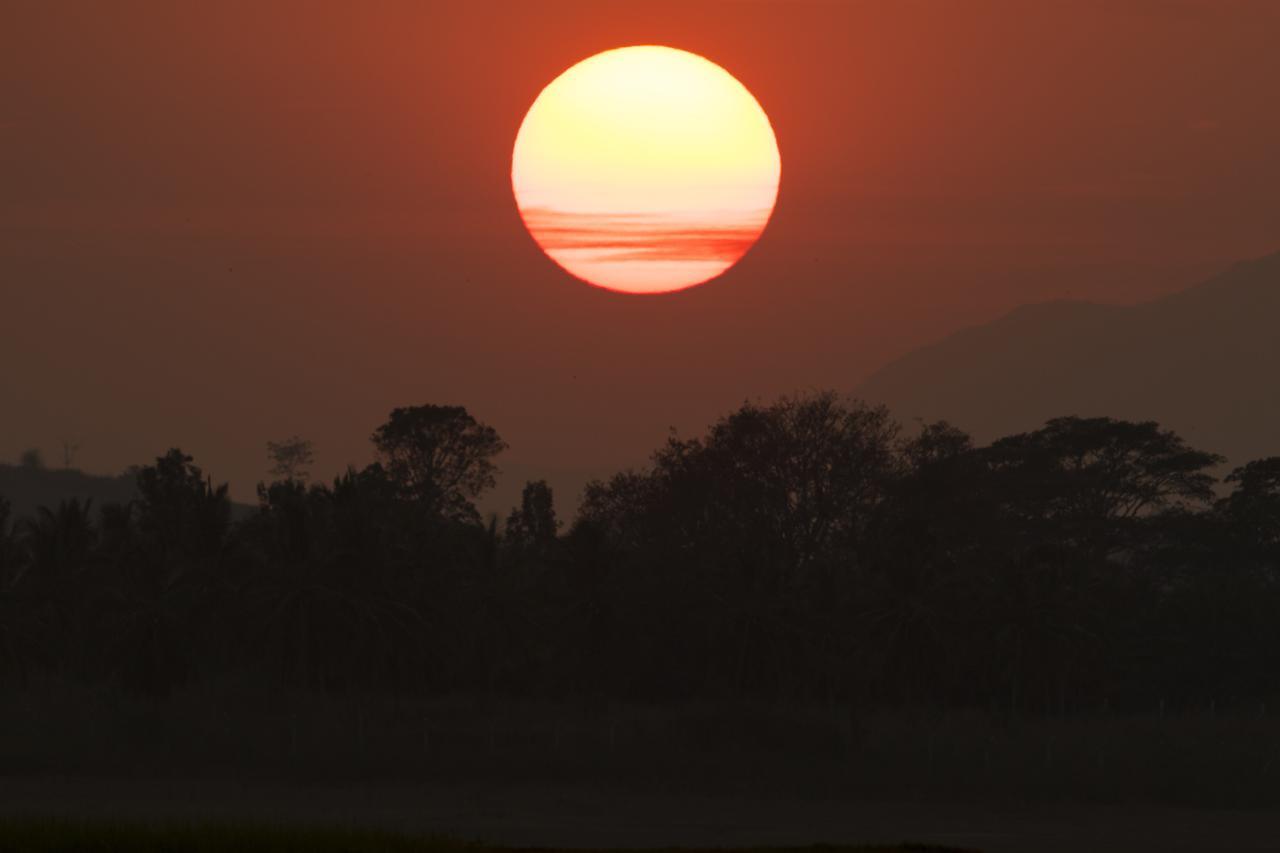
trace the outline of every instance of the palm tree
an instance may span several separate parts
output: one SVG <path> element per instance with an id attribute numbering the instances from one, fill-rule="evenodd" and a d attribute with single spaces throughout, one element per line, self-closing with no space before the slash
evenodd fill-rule
<path id="1" fill-rule="evenodd" d="M 26 559 L 25 568 L 17 578 L 14 593 L 26 612 L 26 623 L 34 631 L 51 664 L 62 673 L 81 665 L 91 645 L 83 641 L 88 629 L 84 589 L 81 583 L 97 540 L 97 533 L 91 518 L 91 502 L 73 498 L 60 502 L 57 509 L 40 506 L 35 517 L 24 522 L 20 540 Z"/>
<path id="2" fill-rule="evenodd" d="M 19 580 L 25 567 L 25 556 L 10 526 L 11 504 L 0 498 L 0 683 L 22 683 L 39 660 L 38 623 L 27 603 L 19 593 Z"/>
<path id="3" fill-rule="evenodd" d="M 28 553 L 30 582 L 46 586 L 61 586 L 66 584 L 74 574 L 86 565 L 97 536 L 91 517 L 92 500 L 81 501 L 74 498 L 60 502 L 56 511 L 43 506 L 38 508 L 36 517 L 26 523 L 23 543 Z"/>

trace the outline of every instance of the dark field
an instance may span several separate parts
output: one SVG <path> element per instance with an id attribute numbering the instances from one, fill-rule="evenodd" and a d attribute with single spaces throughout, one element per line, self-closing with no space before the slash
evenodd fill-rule
<path id="1" fill-rule="evenodd" d="M 364 780 L 482 786 L 499 779 L 505 784 L 602 785 L 643 792 L 941 802 L 1040 804 L 1080 803 L 1238 809 L 1280 808 L 1280 719 L 1263 706 L 1121 714 L 1104 710 L 1061 718 L 979 712 L 867 711 L 847 707 L 696 703 L 648 705 L 489 699 L 473 696 L 416 699 L 372 696 L 334 697 L 223 685 L 183 690 L 162 703 L 77 685 L 49 682 L 38 689 L 0 695 L 0 765 L 9 777 L 192 778 L 303 781 L 343 785 Z"/>
<path id="2" fill-rule="evenodd" d="M 460 849 L 426 842 L 390 841 L 380 848 L 384 831 L 416 836 L 482 839 L 489 845 L 596 850 L 624 848 L 798 849 L 818 843 L 837 849 L 903 849 L 904 839 L 928 849 L 954 849 L 1003 853 L 1159 853 L 1202 851 L 1275 851 L 1280 833 L 1280 817 L 1267 810 L 1202 810 L 1086 804 L 1047 806 L 1005 806 L 864 802 L 633 792 L 595 786 L 427 785 L 408 782 L 296 785 L 257 781 L 181 781 L 119 782 L 108 779 L 0 780 L 0 810 L 18 817 L 0 828 L 0 851 L 120 850 L 303 850 L 392 851 Z M 279 834 L 257 834 L 277 846 L 256 848 L 242 843 L 254 837 L 245 827 L 280 826 Z M 200 838 L 205 846 L 162 845 L 195 837 L 187 824 L 223 826 Z M 159 841 L 151 830 L 112 835 L 110 829 L 135 823 L 161 827 Z M 106 846 L 113 839 L 146 841 L 152 846 Z M 72 822 L 32 817 L 76 815 Z"/>
<path id="3" fill-rule="evenodd" d="M 138 851 L 142 853 L 225 853 L 287 853 L 291 851 L 311 853 L 495 853 L 510 849 L 440 838 L 412 836 L 379 831 L 332 828 L 289 828 L 260 825 L 220 823 L 180 823 L 150 824 L 121 822 L 24 819 L 0 821 L 0 848 L 25 853 L 73 853 L 79 851 Z M 945 848 L 914 846 L 838 847 L 823 848 L 824 853 L 945 853 Z M 763 853 L 797 853 L 810 848 L 753 848 Z"/>
<path id="4" fill-rule="evenodd" d="M 187 690 L 160 705 L 70 685 L 10 694 L 0 704 L 0 815 L 104 821 L 100 824 L 9 824 L 0 850 L 445 849 L 372 832 L 460 838 L 519 847 L 735 847 L 917 843 L 990 852 L 1275 850 L 1280 836 L 1279 722 L 1263 709 L 1023 718 L 977 713 L 860 713 L 841 708 L 724 707 L 708 704 L 646 707 L 487 701 L 473 697 L 421 701 L 306 697 L 245 689 Z M 96 839 L 143 846 L 74 846 L 113 821 L 214 822 L 225 827 L 189 848 L 190 830 L 114 828 Z M 244 823 L 307 829 L 255 836 L 275 846 L 245 847 Z"/>

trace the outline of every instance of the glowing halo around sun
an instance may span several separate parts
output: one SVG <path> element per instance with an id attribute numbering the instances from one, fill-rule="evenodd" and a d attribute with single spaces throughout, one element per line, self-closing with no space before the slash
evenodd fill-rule
<path id="1" fill-rule="evenodd" d="M 752 94 L 723 68 L 697 54 L 662 46 L 634 46 L 601 52 L 571 67 L 543 89 L 527 113 L 516 137 L 512 163 L 512 185 L 520 215 L 537 244 L 562 268 L 589 283 L 615 291 L 650 294 L 680 290 L 713 279 L 735 264 L 762 234 L 776 203 L 780 174 L 780 157 L 770 120 Z"/>

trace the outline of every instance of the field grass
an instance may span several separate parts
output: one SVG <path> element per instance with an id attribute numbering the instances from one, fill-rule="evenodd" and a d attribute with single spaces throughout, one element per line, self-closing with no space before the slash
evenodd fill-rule
<path id="1" fill-rule="evenodd" d="M 251 824 L 207 823 L 142 823 L 34 818 L 0 820 L 0 851 L 7 853 L 254 853 L 259 850 L 265 853 L 535 853 L 534 849 L 501 848 L 446 838 L 417 837 L 380 831 L 325 827 L 297 828 Z M 909 845 L 889 847 L 826 846 L 799 848 L 752 848 L 753 853 L 942 853 L 959 853 L 951 848 Z M 605 853 L 577 849 L 574 853 Z M 717 853 L 731 853 L 731 848 L 722 848 Z M 663 853 L 681 853 L 677 848 Z"/>
<path id="2" fill-rule="evenodd" d="M 145 702 L 110 690 L 49 682 L 23 691 L 0 691 L 0 776 L 11 778 L 228 779 L 254 778 L 334 784 L 379 783 L 602 785 L 642 790 L 820 798 L 831 797 L 885 801 L 1152 804 L 1205 808 L 1279 808 L 1280 804 L 1280 713 L 1264 708 L 1154 710 L 1143 714 L 1092 713 L 1059 717 L 1012 717 L 980 712 L 854 712 L 847 708 L 687 705 L 629 707 L 451 697 L 432 699 L 284 694 L 231 685 L 194 685 L 162 703 Z"/>

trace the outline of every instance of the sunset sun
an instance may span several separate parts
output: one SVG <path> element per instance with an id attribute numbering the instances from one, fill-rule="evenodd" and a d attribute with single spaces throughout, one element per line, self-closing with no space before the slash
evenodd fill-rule
<path id="1" fill-rule="evenodd" d="M 602 52 L 571 67 L 543 89 L 524 118 L 515 142 L 512 165 L 512 185 L 520 214 L 533 237 L 550 258 L 570 273 L 594 285 L 620 292 L 650 294 L 681 290 L 716 277 L 735 264 L 760 236 L 774 208 L 780 177 L 780 157 L 770 120 L 752 94 L 725 69 L 695 54 L 662 46 L 635 46 Z"/>

